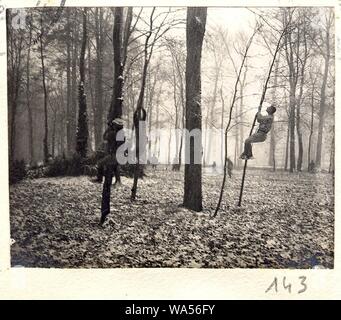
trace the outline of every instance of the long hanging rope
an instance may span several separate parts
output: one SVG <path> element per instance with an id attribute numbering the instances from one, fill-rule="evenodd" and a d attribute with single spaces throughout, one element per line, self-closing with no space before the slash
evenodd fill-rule
<path id="1" fill-rule="evenodd" d="M 283 30 L 277 43 L 277 44 L 269 70 L 268 74 L 263 90 L 259 105 L 261 110 L 265 97 L 267 89 L 268 89 L 268 85 L 272 71 L 277 55 L 280 50 L 281 46 L 280 45 L 283 37 L 287 31 L 287 30 L 289 23 Z M 246 158 L 244 165 L 242 180 L 240 191 L 239 199 L 238 203 L 238 207 L 240 207 L 242 202 L 243 191 L 244 187 L 247 164 L 248 160 Z M 249 135 L 250 136 L 251 136 L 256 123 L 257 115 L 256 113 Z"/>
<path id="2" fill-rule="evenodd" d="M 227 170 L 228 166 L 227 149 L 228 149 L 227 142 L 227 137 L 232 118 L 232 113 L 235 102 L 236 101 L 238 88 L 238 84 L 240 80 L 241 73 L 245 63 L 247 56 L 248 52 L 254 37 L 260 28 L 261 27 L 257 27 L 254 32 L 248 41 L 245 50 L 242 61 L 240 66 L 235 84 L 234 90 L 234 94 L 232 100 L 229 112 L 229 118 L 228 123 L 225 129 L 225 140 L 224 161 L 224 169 L 222 185 L 221 187 L 220 194 L 217 206 L 214 213 L 211 217 L 214 218 L 217 214 L 220 208 L 221 203 L 223 196 L 226 179 Z"/>

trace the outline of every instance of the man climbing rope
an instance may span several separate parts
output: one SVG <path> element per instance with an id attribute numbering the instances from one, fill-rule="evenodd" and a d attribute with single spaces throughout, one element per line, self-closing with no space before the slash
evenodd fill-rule
<path id="1" fill-rule="evenodd" d="M 246 160 L 253 159 L 252 148 L 252 143 L 264 142 L 267 138 L 267 134 L 271 129 L 274 117 L 274 113 L 276 112 L 276 108 L 272 105 L 266 109 L 268 115 L 265 116 L 261 115 L 261 106 L 259 106 L 258 111 L 256 115 L 257 122 L 259 122 L 259 126 L 257 132 L 248 137 L 245 141 L 244 147 L 244 151 L 241 155 L 240 158 L 244 160 Z"/>

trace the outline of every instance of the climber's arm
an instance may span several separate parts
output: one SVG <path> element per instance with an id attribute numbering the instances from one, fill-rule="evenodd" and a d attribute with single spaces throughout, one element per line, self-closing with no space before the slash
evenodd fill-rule
<path id="1" fill-rule="evenodd" d="M 266 119 L 267 117 L 268 116 L 263 116 L 260 111 L 258 111 L 256 117 L 258 122 L 262 122 L 261 121 Z"/>

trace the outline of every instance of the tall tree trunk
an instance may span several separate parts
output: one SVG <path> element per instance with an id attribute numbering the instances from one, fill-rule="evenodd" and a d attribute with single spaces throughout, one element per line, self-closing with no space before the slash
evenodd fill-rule
<path id="1" fill-rule="evenodd" d="M 312 85 L 311 102 L 311 106 L 310 125 L 310 129 L 308 143 L 308 154 L 307 158 L 308 160 L 308 164 L 307 166 L 309 170 L 309 165 L 311 161 L 311 154 L 312 138 L 314 131 L 314 99 L 315 83 L 316 77 Z"/>
<path id="2" fill-rule="evenodd" d="M 332 141 L 330 147 L 330 160 L 328 172 L 330 173 L 334 173 L 335 169 L 335 127 L 333 124 L 332 131 Z"/>
<path id="3" fill-rule="evenodd" d="M 269 157 L 269 166 L 271 166 L 273 171 L 276 171 L 276 164 L 275 153 L 276 149 L 275 132 L 275 123 L 273 120 L 273 123 L 270 134 Z M 274 73 L 274 78 L 272 94 L 272 101 L 276 101 L 276 95 L 278 80 L 278 73 L 279 59 L 276 60 L 276 61 Z"/>
<path id="4" fill-rule="evenodd" d="M 328 26 L 326 34 L 326 52 L 324 55 L 324 71 L 320 95 L 319 121 L 317 141 L 316 148 L 316 159 L 315 164 L 317 168 L 321 168 L 322 152 L 323 134 L 325 118 L 326 102 L 326 89 L 329 70 L 330 56 L 330 26 Z"/>
<path id="5" fill-rule="evenodd" d="M 123 73 L 122 52 L 122 35 L 123 13 L 123 8 L 118 6 L 115 10 L 114 26 L 113 35 L 114 63 L 114 85 L 112 98 L 108 116 L 108 122 L 109 122 L 116 118 L 121 118 L 122 116 L 123 96 L 122 98 L 123 82 Z"/>
<path id="6" fill-rule="evenodd" d="M 78 21 L 77 23 L 78 14 L 77 9 L 73 9 L 74 16 L 73 17 L 73 26 L 72 35 L 73 39 L 72 43 L 73 47 L 72 46 L 71 69 L 71 97 L 70 120 L 70 147 L 72 147 L 70 152 L 74 154 L 76 147 L 76 139 L 77 117 L 77 98 L 79 94 L 77 87 L 77 74 L 78 52 L 79 28 Z"/>
<path id="7" fill-rule="evenodd" d="M 13 34 L 13 28 L 11 24 L 12 17 L 11 10 L 7 10 L 6 14 L 7 26 L 8 52 L 8 73 L 7 73 L 9 85 L 8 86 L 9 116 L 9 120 L 10 124 L 9 129 L 9 135 L 10 139 L 9 144 L 9 158 L 10 162 L 15 161 L 16 141 L 16 121 L 18 102 L 19 94 L 19 90 L 21 83 L 22 79 L 21 64 L 21 54 L 23 41 L 23 37 L 21 35 L 17 37 Z"/>
<path id="8" fill-rule="evenodd" d="M 114 13 L 113 41 L 114 61 L 114 80 L 112 96 L 109 111 L 107 116 L 108 124 L 111 124 L 113 119 L 122 118 L 123 90 L 123 77 L 124 65 L 122 59 L 122 41 L 123 7 L 116 7 Z M 108 166 L 105 172 L 105 176 L 102 194 L 101 219 L 101 223 L 103 223 L 106 217 L 110 212 L 110 201 L 111 187 L 114 171 L 116 176 L 116 182 L 120 183 L 120 173 L 116 158 L 116 141 L 108 142 L 113 145 L 113 150 L 108 150 L 111 154 L 112 158 L 112 162 L 111 166 Z M 115 135 L 114 139 L 116 139 Z"/>
<path id="9" fill-rule="evenodd" d="M 289 171 L 293 173 L 296 168 L 295 145 L 295 101 L 294 90 L 296 89 L 291 88 L 290 100 L 290 104 L 289 125 L 290 136 L 289 140 L 290 160 Z"/>
<path id="10" fill-rule="evenodd" d="M 215 109 L 217 96 L 218 84 L 220 74 L 221 64 L 217 63 L 217 57 L 215 60 L 216 64 L 215 68 L 216 73 L 215 75 L 213 92 L 212 103 L 210 107 L 210 122 L 208 140 L 207 153 L 207 157 L 206 162 L 211 165 L 211 158 L 210 160 L 211 151 L 211 147 L 214 143 L 213 142 L 213 132 L 215 120 Z"/>
<path id="11" fill-rule="evenodd" d="M 238 118 L 238 114 L 239 110 L 237 105 L 234 111 L 235 123 L 234 134 L 235 132 L 235 138 L 234 155 L 234 165 L 235 167 L 239 167 L 239 144 L 240 146 L 239 137 L 239 129 L 237 125 Z"/>
<path id="12" fill-rule="evenodd" d="M 220 93 L 221 103 L 222 105 L 221 120 L 220 130 L 221 134 L 221 164 L 223 167 L 224 163 L 224 157 L 225 159 L 224 152 L 224 121 L 225 105 L 222 88 L 221 86 Z"/>
<path id="13" fill-rule="evenodd" d="M 150 159 L 152 155 L 151 149 L 152 145 L 151 135 L 153 120 L 154 99 L 155 95 L 155 90 L 158 78 L 157 78 L 159 70 L 160 65 L 158 64 L 155 71 L 154 72 L 154 77 L 152 83 L 149 82 L 150 87 L 149 88 L 148 100 L 146 99 L 147 104 L 148 102 L 148 112 L 149 116 L 148 127 L 148 158 Z M 160 92 L 158 93 L 157 94 L 157 101 L 159 98 Z"/>
<path id="14" fill-rule="evenodd" d="M 140 145 L 145 147 L 146 134 L 145 130 L 147 129 L 145 127 L 146 113 L 143 117 L 144 109 L 144 98 L 146 85 L 147 73 L 148 68 L 150 60 L 152 56 L 153 49 L 155 42 L 151 43 L 151 48 L 148 54 L 149 41 L 152 35 L 153 29 L 153 17 L 155 10 L 155 6 L 152 10 L 150 18 L 149 32 L 147 34 L 146 39 L 144 45 L 144 60 L 142 73 L 141 86 L 136 108 L 134 115 L 135 138 L 136 162 L 134 170 L 134 179 L 133 186 L 131 192 L 131 199 L 132 201 L 136 199 L 138 179 L 143 171 L 143 167 L 141 167 L 141 162 L 145 154 L 145 150 L 140 150 Z"/>
<path id="15" fill-rule="evenodd" d="M 171 161 L 171 140 L 172 136 L 171 131 L 171 127 L 169 128 L 168 143 L 168 151 L 167 156 L 168 154 L 167 163 L 167 167 L 171 166 L 172 162 Z"/>
<path id="16" fill-rule="evenodd" d="M 298 125 L 296 125 L 298 141 L 298 150 L 297 167 L 297 171 L 302 171 L 303 153 L 303 139 L 301 129 L 301 123 L 300 108 L 301 104 L 299 101 L 297 105 L 296 124 Z"/>
<path id="17" fill-rule="evenodd" d="M 94 120 L 94 126 L 95 148 L 98 149 L 102 142 L 103 127 L 103 123 L 102 119 L 103 115 L 103 90 L 102 86 L 103 68 L 103 48 L 104 44 L 103 23 L 103 8 L 95 8 L 95 16 L 96 48 L 96 59 L 95 82 L 95 97 Z"/>
<path id="18" fill-rule="evenodd" d="M 72 108 L 71 103 L 72 96 L 71 77 L 71 29 L 70 12 L 70 8 L 67 8 L 66 11 L 67 22 L 66 29 L 67 34 L 66 47 L 67 52 L 66 73 L 67 77 L 66 82 L 67 82 L 66 105 L 66 134 L 67 152 L 67 156 L 71 155 L 74 149 L 73 143 L 74 139 L 74 129 L 72 126 L 72 120 L 73 122 L 71 108 Z"/>
<path id="19" fill-rule="evenodd" d="M 48 94 L 46 85 L 45 72 L 44 56 L 43 39 L 44 30 L 43 27 L 43 19 L 42 14 L 41 12 L 40 22 L 40 26 L 41 36 L 39 37 L 40 41 L 40 55 L 42 71 L 42 79 L 44 95 L 44 132 L 43 145 L 44 163 L 46 164 L 48 161 L 49 156 L 48 141 L 48 110 L 47 106 L 48 98 Z"/>
<path id="20" fill-rule="evenodd" d="M 29 39 L 27 56 L 26 69 L 26 99 L 28 115 L 29 140 L 30 165 L 34 165 L 33 164 L 35 160 L 34 144 L 33 137 L 33 117 L 31 105 L 30 80 L 30 62 L 31 56 L 32 32 L 32 28 L 29 28 Z M 32 19 L 32 15 L 31 13 L 31 17 Z"/>
<path id="21" fill-rule="evenodd" d="M 182 128 L 180 139 L 179 153 L 178 157 L 179 161 L 179 170 L 180 170 L 182 162 L 182 156 L 183 142 L 184 136 L 183 132 L 185 127 L 185 107 L 186 101 L 185 103 L 184 83 L 184 79 L 180 66 L 179 62 L 177 62 L 178 73 L 180 86 L 180 93 L 181 109 L 182 113 L 181 120 L 181 130 Z"/>
<path id="22" fill-rule="evenodd" d="M 176 77 L 175 71 L 173 65 L 173 95 L 175 110 L 175 122 L 174 126 L 175 132 L 175 154 L 174 161 L 172 161 L 172 164 L 175 165 L 178 163 L 178 158 L 177 160 L 179 149 L 179 137 L 178 133 L 179 123 L 179 106 L 177 96 L 176 87 L 177 89 L 176 80 L 177 82 Z"/>
<path id="23" fill-rule="evenodd" d="M 296 90 L 298 75 L 297 73 L 298 69 L 298 60 L 295 66 L 294 52 L 295 54 L 294 42 L 299 47 L 299 41 L 293 41 L 293 31 L 285 33 L 285 50 L 286 58 L 288 66 L 289 74 L 289 117 L 288 121 L 289 131 L 289 155 L 290 153 L 289 162 L 289 171 L 293 173 L 296 168 L 295 141 L 296 115 Z M 284 21 L 287 26 L 293 18 L 293 8 L 286 8 L 284 12 Z"/>
<path id="24" fill-rule="evenodd" d="M 207 12 L 207 8 L 203 7 L 187 7 L 187 14 L 186 37 L 187 48 L 186 69 L 186 129 L 190 132 L 194 129 L 201 130 L 202 126 L 201 105 L 201 55 L 203 39 L 205 31 Z M 184 184 L 184 199 L 183 203 L 186 208 L 196 211 L 202 211 L 202 168 L 201 163 L 197 164 L 194 163 L 197 153 L 202 153 L 201 133 L 198 142 L 200 143 L 199 150 L 194 150 L 194 144 L 188 139 L 186 139 L 186 158 Z"/>
<path id="25" fill-rule="evenodd" d="M 207 146 L 208 142 L 208 130 L 209 114 L 209 110 L 208 108 L 206 112 L 205 123 L 204 137 L 203 160 L 203 166 L 206 167 L 207 163 L 207 162 L 208 152 L 207 154 L 208 148 Z"/>
<path id="26" fill-rule="evenodd" d="M 288 170 L 288 166 L 289 150 L 289 144 L 290 134 L 289 119 L 288 120 L 287 135 L 286 142 L 285 157 L 285 161 L 284 170 L 286 171 Z"/>
<path id="27" fill-rule="evenodd" d="M 305 68 L 308 57 L 308 49 L 306 37 L 306 31 L 305 20 L 303 20 L 303 38 L 304 50 L 303 57 L 300 58 L 301 63 L 300 78 L 300 85 L 299 92 L 297 100 L 297 111 L 296 120 L 297 125 L 296 127 L 297 129 L 298 145 L 297 171 L 302 171 L 303 155 L 303 140 L 301 128 L 301 107 L 303 100 L 303 90 L 305 82 Z M 299 55 L 299 52 L 297 52 L 297 55 Z"/>
<path id="28" fill-rule="evenodd" d="M 53 117 L 52 121 L 52 128 L 51 145 L 51 155 L 53 159 L 55 157 L 56 139 L 56 129 L 57 115 L 56 113 L 57 109 L 54 109 Z"/>
<path id="29" fill-rule="evenodd" d="M 240 126 L 239 124 L 239 133 L 240 137 L 239 144 L 239 154 L 242 154 L 244 147 L 244 125 L 243 127 L 244 119 L 244 90 L 246 86 L 247 73 L 248 71 L 247 59 L 246 57 L 242 83 L 241 81 L 240 86 L 240 96 L 239 115 L 239 120 L 241 124 Z M 241 161 L 238 157 L 237 163 L 238 161 L 238 167 L 242 166 L 241 165 Z"/>
<path id="30" fill-rule="evenodd" d="M 182 111 L 182 115 L 181 120 L 182 124 L 181 131 L 180 142 L 178 156 L 178 169 L 180 170 L 182 162 L 182 157 L 183 141 L 183 130 L 185 127 L 185 118 L 184 114 L 185 110 L 183 107 Z"/>
<path id="31" fill-rule="evenodd" d="M 157 155 L 158 160 L 160 155 L 159 141 L 160 137 L 158 136 L 155 142 L 154 147 L 154 152 L 153 150 L 154 155 Z M 159 108 L 159 104 L 157 104 L 156 107 L 156 121 L 157 129 L 158 133 L 160 129 L 159 114 L 160 114 Z"/>
<path id="32" fill-rule="evenodd" d="M 79 70 L 80 75 L 79 92 L 79 108 L 78 121 L 76 141 L 76 152 L 83 158 L 87 157 L 88 141 L 88 132 L 87 111 L 87 107 L 85 89 L 85 55 L 87 40 L 87 8 L 83 8 L 83 26 L 82 43 L 80 55 Z"/>
<path id="33" fill-rule="evenodd" d="M 96 106 L 94 92 L 93 88 L 92 73 L 91 53 L 90 38 L 89 36 L 87 40 L 88 56 L 88 84 L 91 100 L 91 110 L 89 106 L 89 109 L 88 120 L 89 124 L 88 129 L 89 134 L 88 137 L 88 150 L 91 152 L 93 149 L 93 140 L 96 123 L 95 122 L 95 108 Z M 94 149 L 95 150 L 97 149 L 95 144 Z"/>

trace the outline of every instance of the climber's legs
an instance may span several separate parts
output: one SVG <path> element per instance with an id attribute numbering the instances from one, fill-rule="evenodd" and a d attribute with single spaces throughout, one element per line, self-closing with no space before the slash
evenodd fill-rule
<path id="1" fill-rule="evenodd" d="M 256 132 L 245 140 L 244 147 L 244 151 L 241 156 L 242 159 L 249 159 L 253 157 L 252 150 L 252 143 L 264 142 L 266 140 L 267 134 L 262 132 Z"/>

